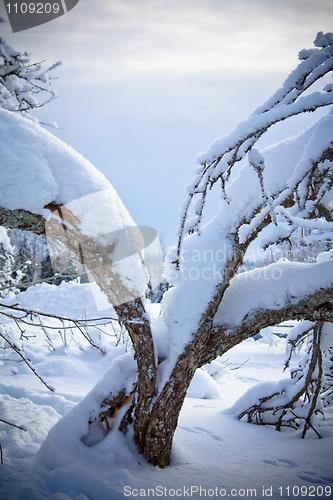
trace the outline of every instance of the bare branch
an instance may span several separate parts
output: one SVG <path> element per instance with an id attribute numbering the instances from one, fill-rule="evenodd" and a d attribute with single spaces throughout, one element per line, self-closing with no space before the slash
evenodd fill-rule
<path id="1" fill-rule="evenodd" d="M 53 388 L 46 383 L 39 375 L 36 370 L 25 357 L 22 353 L 20 349 L 11 342 L 0 332 L 0 335 L 9 345 L 21 358 L 24 362 L 34 374 L 42 383 L 46 388 L 52 392 L 54 392 L 54 388 Z"/>
<path id="2" fill-rule="evenodd" d="M 17 305 L 18 304 L 11 305 L 0 303 L 0 307 L 11 310 L 20 312 L 25 313 L 26 316 L 41 316 L 60 320 L 61 321 L 68 321 L 79 325 L 89 323 L 95 323 L 103 321 L 102 325 L 107 323 L 104 321 L 118 321 L 118 318 L 105 317 L 91 318 L 79 319 L 75 319 L 54 314 L 37 311 L 28 308 L 24 308 Z M 6 313 L 0 310 L 1 315 Z M 17 319 L 21 319 L 21 317 L 17 317 Z M 27 324 L 33 325 L 31 322 Z"/>
<path id="3" fill-rule="evenodd" d="M 20 426 L 17 426 L 17 425 L 4 420 L 0 418 L 0 422 L 1 422 L 14 427 L 19 429 L 23 431 L 26 431 L 26 429 Z"/>

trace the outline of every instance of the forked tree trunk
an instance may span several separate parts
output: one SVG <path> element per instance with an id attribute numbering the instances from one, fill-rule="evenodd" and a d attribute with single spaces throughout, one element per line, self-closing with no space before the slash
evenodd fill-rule
<path id="1" fill-rule="evenodd" d="M 331 303 L 333 296 L 333 288 L 321 290 L 314 294 L 300 299 L 298 303 L 288 304 L 278 310 L 261 311 L 250 314 L 240 326 L 231 331 L 224 327 L 212 327 L 211 316 L 207 314 L 192 342 L 185 348 L 184 352 L 179 358 L 168 381 L 161 392 L 150 413 L 146 430 L 143 451 L 144 458 L 150 463 L 163 468 L 169 464 L 174 433 L 177 427 L 179 415 L 186 396 L 187 391 L 196 370 L 205 364 L 224 354 L 233 347 L 256 334 L 265 327 L 272 326 L 284 321 L 292 319 L 315 321 L 321 320 L 333 322 L 333 307 Z M 211 305 L 210 314 L 216 306 L 216 303 Z"/>

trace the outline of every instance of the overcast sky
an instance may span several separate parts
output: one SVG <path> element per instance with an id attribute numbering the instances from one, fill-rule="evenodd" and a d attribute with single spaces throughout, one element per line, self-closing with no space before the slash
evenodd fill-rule
<path id="1" fill-rule="evenodd" d="M 191 181 L 196 155 L 207 148 L 214 139 L 228 132 L 275 91 L 298 62 L 297 55 L 302 48 L 310 48 L 318 31 L 332 31 L 333 0 L 80 0 L 77 6 L 65 15 L 47 24 L 12 35 L 9 23 L 0 23 L 0 35 L 17 50 L 30 52 L 34 61 L 46 59 L 49 65 L 61 59 L 63 65 L 54 72 L 59 78 L 53 85 L 58 92 L 58 98 L 41 110 L 38 116 L 42 121 L 56 121 L 61 129 L 51 131 L 90 160 L 114 185 L 137 224 L 151 226 L 163 233 L 167 244 L 174 244 L 179 208 L 185 196 L 185 184 Z M 294 133 L 315 119 L 311 115 L 301 121 L 295 119 L 287 133 Z M 0 0 L 0 16 L 7 20 L 3 2 Z M 274 139 L 284 132 L 276 129 Z"/>

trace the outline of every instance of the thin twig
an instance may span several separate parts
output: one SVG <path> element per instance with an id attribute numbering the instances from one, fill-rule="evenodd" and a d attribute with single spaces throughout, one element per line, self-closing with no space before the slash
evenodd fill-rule
<path id="1" fill-rule="evenodd" d="M 91 345 L 97 349 L 104 355 L 105 355 L 105 351 L 101 348 L 95 344 L 94 343 L 90 337 L 89 334 L 84 332 L 82 326 L 78 324 L 74 321 L 75 326 L 77 327 L 84 337 Z"/>
<path id="2" fill-rule="evenodd" d="M 230 368 L 230 372 L 232 370 L 236 370 L 240 368 L 245 364 L 252 358 L 250 357 L 240 365 L 239 366 L 234 368 Z"/>
<path id="3" fill-rule="evenodd" d="M 20 426 L 17 426 L 17 425 L 4 420 L 0 418 L 0 422 L 1 422 L 14 427 L 19 429 L 23 431 L 26 431 L 26 429 Z"/>
<path id="4" fill-rule="evenodd" d="M 35 311 L 33 310 L 20 307 L 16 304 L 12 305 L 8 305 L 0 302 L 0 307 L 20 312 L 26 313 L 27 315 L 42 316 L 66 321 L 70 321 L 74 323 L 99 322 L 97 321 L 118 321 L 118 318 L 106 317 L 86 319 L 81 320 L 77 319 L 76 320 L 66 317 L 56 315 L 39 311 Z M 2 314 L 6 314 L 1 311 L 0 312 Z"/>
<path id="5" fill-rule="evenodd" d="M 54 392 L 54 388 L 51 387 L 47 385 L 45 381 L 39 376 L 35 369 L 22 354 L 21 351 L 2 334 L 0 332 L 0 335 L 10 346 L 22 359 L 29 368 L 43 384 L 44 385 L 52 392 Z"/>

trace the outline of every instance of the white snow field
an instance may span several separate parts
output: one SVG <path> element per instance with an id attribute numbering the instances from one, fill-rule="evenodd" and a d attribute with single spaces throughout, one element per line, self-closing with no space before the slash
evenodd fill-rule
<path id="1" fill-rule="evenodd" d="M 78 331 L 68 331 L 65 339 L 56 330 L 46 329 L 48 340 L 43 332 L 28 326 L 23 336 L 32 338 L 19 340 L 20 334 L 13 321 L 2 317 L 2 329 L 9 332 L 16 345 L 21 346 L 38 373 L 55 392 L 48 390 L 16 354 L 8 349 L 1 349 L 0 418 L 27 429 L 23 431 L 0 422 L 0 440 L 3 452 L 3 463 L 0 467 L 0 500 L 76 499 L 81 500 L 119 499 L 141 497 L 219 498 L 223 497 L 246 498 L 330 497 L 333 486 L 332 455 L 333 433 L 333 413 L 331 408 L 324 419 L 316 417 L 316 427 L 323 439 L 310 432 L 303 441 L 298 431 L 281 431 L 246 423 L 237 419 L 237 409 L 245 409 L 254 399 L 244 394 L 259 383 L 273 382 L 290 376 L 282 371 L 285 358 L 285 339 L 272 334 L 268 328 L 260 340 L 249 339 L 197 372 L 188 393 L 175 434 L 170 466 L 164 469 L 151 466 L 137 452 L 130 432 L 124 436 L 117 429 L 99 437 L 96 429 L 94 437 L 98 442 L 93 446 L 84 445 L 81 439 L 88 431 L 88 420 L 104 384 L 108 383 L 108 388 L 117 386 L 117 372 L 126 370 L 128 383 L 132 383 L 135 376 L 135 364 L 125 358 L 132 358 L 130 344 L 122 338 L 118 345 L 114 333 L 120 333 L 116 323 L 101 328 L 103 332 L 90 328 L 91 339 L 106 351 L 105 356 L 89 344 Z M 31 288 L 10 300 L 25 307 L 73 318 L 101 316 L 116 317 L 100 291 L 90 289 L 95 285 L 63 281 L 58 287 L 44 283 Z M 158 318 L 159 304 L 150 305 L 151 318 Z M 45 320 L 45 324 L 60 327 L 56 320 Z M 243 395 L 243 401 L 238 402 L 232 411 L 227 411 Z M 284 333 L 288 328 L 273 329 Z"/>

